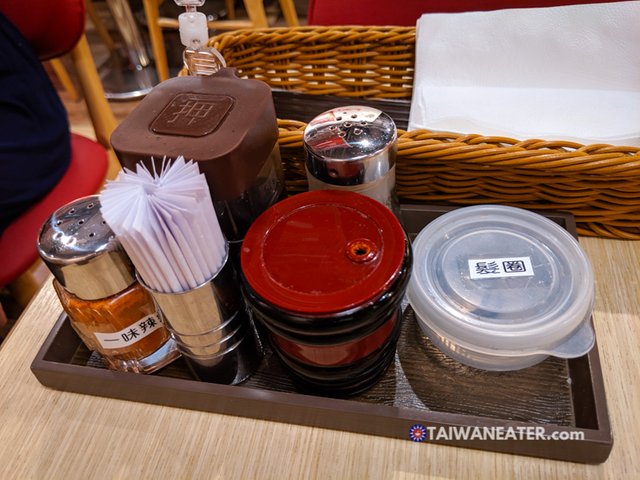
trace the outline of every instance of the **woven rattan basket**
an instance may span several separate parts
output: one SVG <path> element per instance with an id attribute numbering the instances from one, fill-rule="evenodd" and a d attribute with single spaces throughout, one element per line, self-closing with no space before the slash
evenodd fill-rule
<path id="1" fill-rule="evenodd" d="M 397 191 L 402 201 L 416 203 L 467 205 L 490 203 L 506 204 L 530 209 L 567 211 L 576 216 L 579 234 L 586 235 L 640 240 L 640 148 L 603 145 L 584 146 L 573 142 L 513 139 L 469 134 L 460 135 L 418 130 L 400 133 L 397 169 Z M 229 66 L 236 67 L 242 76 L 263 80 L 274 88 L 320 95 L 333 95 L 351 98 L 386 99 L 411 99 L 415 46 L 415 29 L 388 27 L 300 27 L 236 31 L 212 37 L 211 42 L 224 56 Z M 281 148 L 289 191 L 295 193 L 306 189 L 303 161 L 304 155 L 302 140 L 305 123 L 284 119 L 279 121 Z"/>

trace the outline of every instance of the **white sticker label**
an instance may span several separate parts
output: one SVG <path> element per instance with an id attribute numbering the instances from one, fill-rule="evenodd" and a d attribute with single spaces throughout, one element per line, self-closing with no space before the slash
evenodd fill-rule
<path id="1" fill-rule="evenodd" d="M 511 257 L 507 258 L 497 258 L 469 259 L 468 262 L 470 277 L 472 279 L 501 278 L 508 277 L 533 276 L 534 272 L 531 262 L 530 257 Z"/>
<path id="2" fill-rule="evenodd" d="M 156 330 L 163 327 L 161 320 L 155 315 L 150 315 L 143 318 L 118 332 L 104 333 L 95 332 L 94 335 L 104 349 L 114 349 L 127 347 L 141 340 Z"/>

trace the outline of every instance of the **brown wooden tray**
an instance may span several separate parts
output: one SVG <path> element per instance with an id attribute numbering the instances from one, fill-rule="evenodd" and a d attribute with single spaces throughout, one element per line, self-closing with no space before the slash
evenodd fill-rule
<path id="1" fill-rule="evenodd" d="M 599 463 L 606 460 L 613 445 L 597 345 L 585 356 L 570 360 L 550 358 L 538 365 L 516 372 L 488 372 L 465 366 L 446 357 L 423 335 L 409 306 L 405 311 L 403 327 L 394 364 L 374 388 L 358 396 L 344 399 L 304 395 L 296 392 L 276 356 L 267 348 L 264 360 L 256 373 L 242 385 L 232 386 L 200 382 L 193 379 L 183 361 L 179 360 L 156 374 L 147 376 L 106 370 L 99 355 L 86 350 L 64 314 L 60 317 L 31 365 L 32 371 L 43 385 L 61 390 L 156 404 L 383 436 L 409 440 L 409 430 L 415 423 L 427 427 L 481 427 L 512 429 L 535 426 L 544 428 L 546 435 L 567 435 L 571 432 L 582 432 L 583 440 L 552 440 L 520 439 L 516 440 L 440 439 L 426 442 L 587 463 Z M 451 208 L 404 205 L 403 212 L 405 225 L 414 235 L 429 222 Z M 575 234 L 575 223 L 570 215 L 544 213 L 550 218 Z"/>

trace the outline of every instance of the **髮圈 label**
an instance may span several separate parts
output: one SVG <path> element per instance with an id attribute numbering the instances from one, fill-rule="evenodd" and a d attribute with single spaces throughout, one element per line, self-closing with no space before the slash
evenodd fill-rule
<path id="1" fill-rule="evenodd" d="M 475 280 L 480 279 L 514 277 L 527 276 L 533 276 L 534 272 L 530 257 L 508 257 L 506 258 L 496 258 L 468 259 L 468 265 L 470 278 Z"/>

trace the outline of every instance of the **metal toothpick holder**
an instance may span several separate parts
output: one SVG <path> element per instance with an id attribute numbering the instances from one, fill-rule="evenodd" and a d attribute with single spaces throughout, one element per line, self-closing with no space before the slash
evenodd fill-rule
<path id="1" fill-rule="evenodd" d="M 179 348 L 193 373 L 198 379 L 217 383 L 236 384 L 246 380 L 259 364 L 262 356 L 262 349 L 254 326 L 249 316 L 240 292 L 237 274 L 227 255 L 223 265 L 213 278 L 197 287 L 180 293 L 164 293 L 156 291 L 141 282 L 150 292 L 157 304 L 166 326 L 171 331 Z"/>

